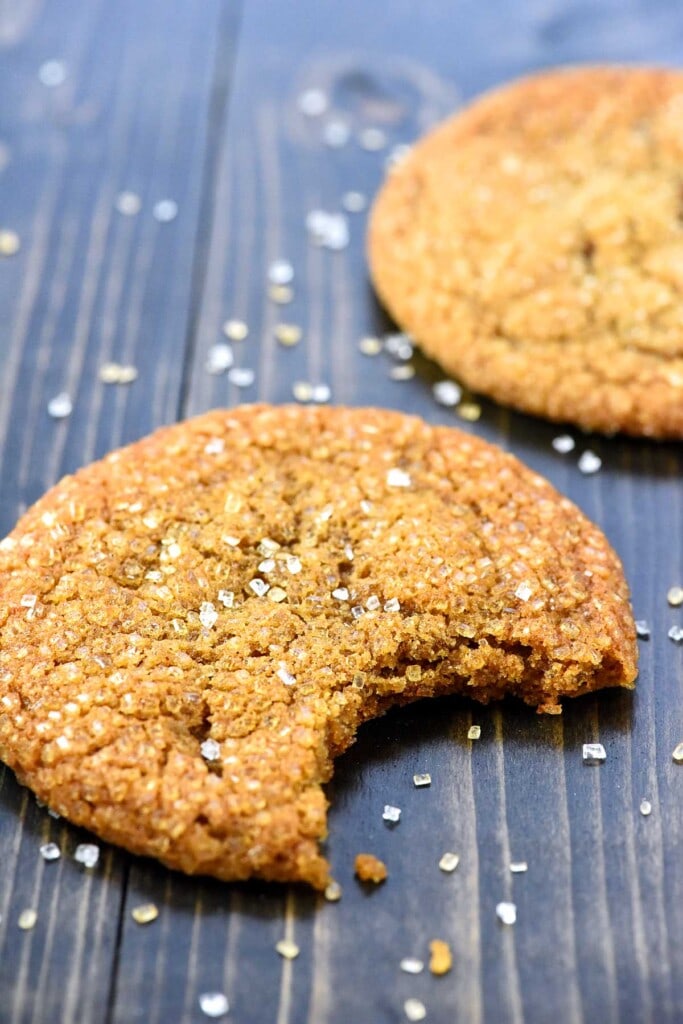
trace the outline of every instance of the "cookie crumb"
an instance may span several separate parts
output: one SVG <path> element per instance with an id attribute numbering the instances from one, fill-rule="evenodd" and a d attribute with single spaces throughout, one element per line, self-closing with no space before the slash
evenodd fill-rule
<path id="1" fill-rule="evenodd" d="M 452 966 L 452 955 L 450 947 L 446 941 L 438 939 L 434 939 L 429 942 L 430 956 L 429 968 L 431 973 L 438 976 L 443 975 L 449 972 Z"/>
<path id="2" fill-rule="evenodd" d="M 388 876 L 388 872 L 386 866 L 383 861 L 371 854 L 367 853 L 360 853 L 355 857 L 354 870 L 356 875 L 360 881 L 379 884 L 385 881 Z"/>

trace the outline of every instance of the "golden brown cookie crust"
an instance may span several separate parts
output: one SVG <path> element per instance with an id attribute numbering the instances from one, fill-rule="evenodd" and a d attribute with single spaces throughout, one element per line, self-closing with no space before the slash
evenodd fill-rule
<path id="1" fill-rule="evenodd" d="M 485 701 L 511 693 L 548 711 L 559 711 L 558 698 L 610 685 L 632 686 L 636 671 L 634 627 L 620 564 L 603 536 L 574 506 L 511 456 L 474 437 L 397 413 L 370 409 L 247 406 L 213 413 L 162 430 L 64 479 L 27 512 L 0 550 L 0 755 L 49 806 L 108 840 L 189 873 L 304 881 L 323 888 L 330 876 L 318 845 L 326 830 L 326 802 L 320 785 L 330 777 L 332 758 L 351 744 L 358 724 L 391 706 L 434 694 L 461 692 Z"/>
<path id="2" fill-rule="evenodd" d="M 373 209 L 369 234 L 369 262 L 376 289 L 390 312 L 430 355 L 470 387 L 524 411 L 608 433 L 622 432 L 659 438 L 683 438 L 683 73 L 661 69 L 585 66 L 548 72 L 518 81 L 486 95 L 429 133 L 389 175 Z"/>

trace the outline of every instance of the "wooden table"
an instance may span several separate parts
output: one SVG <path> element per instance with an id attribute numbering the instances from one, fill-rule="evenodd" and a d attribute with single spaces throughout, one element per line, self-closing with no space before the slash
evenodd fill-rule
<path id="1" fill-rule="evenodd" d="M 550 447 L 557 428 L 482 402 L 482 419 L 468 424 L 434 401 L 430 386 L 440 372 L 418 359 L 414 380 L 393 380 L 391 356 L 363 356 L 358 339 L 391 330 L 370 293 L 364 262 L 364 212 L 349 213 L 350 244 L 337 252 L 311 245 L 304 223 L 309 210 L 340 211 L 344 192 L 375 193 L 388 155 L 461 101 L 492 84 L 545 65 L 578 60 L 681 61 L 683 9 L 675 0 L 392 0 L 280 0 L 90 0 L 13 0 L 0 8 L 0 228 L 17 232 L 22 248 L 0 260 L 0 530 L 8 531 L 22 510 L 63 474 L 163 423 L 216 406 L 254 400 L 288 401 L 296 380 L 331 385 L 333 402 L 391 406 L 459 425 L 509 448 L 546 476 L 603 527 L 624 560 L 637 616 L 650 624 L 637 693 L 607 693 L 568 705 L 562 718 L 542 718 L 512 702 L 485 708 L 455 698 L 395 712 L 365 728 L 331 783 L 329 855 L 344 892 L 340 904 L 327 903 L 305 890 L 189 879 L 104 845 L 98 867 L 88 871 L 72 859 L 85 833 L 49 816 L 5 769 L 0 775 L 0 1021 L 4 1024 L 185 1024 L 206 1020 L 197 998 L 206 991 L 224 991 L 232 1005 L 227 1019 L 246 1024 L 378 1024 L 404 1020 L 404 1000 L 421 999 L 430 1022 L 674 1024 L 683 1020 L 683 769 L 672 762 L 672 749 L 682 738 L 683 649 L 666 637 L 683 612 L 667 606 L 667 588 L 683 581 L 681 455 L 677 446 L 580 437 L 575 454 L 561 457 Z M 227 317 L 248 323 L 248 340 L 233 344 L 237 365 L 255 370 L 255 384 L 242 389 L 204 365 Z M 400 972 L 402 957 L 428 958 L 428 941 L 436 936 L 450 941 L 456 965 L 442 978 Z M 367 894 L 352 879 L 353 855 L 366 848 L 385 858 L 391 874 L 386 886 Z M 268 298 L 268 267 L 279 257 L 294 264 L 294 300 L 282 307 Z M 137 367 L 134 384 L 104 384 L 98 371 L 108 360 Z M 309 89 L 322 89 L 331 107 L 315 117 L 301 112 L 300 97 Z M 607 762 L 597 769 L 583 766 L 580 747 L 593 739 L 606 745 Z M 603 458 L 602 472 L 582 477 L 575 456 L 588 446 Z M 287 349 L 273 337 L 278 321 L 301 326 L 303 341 Z M 141 927 L 130 909 L 151 899 L 161 909 L 157 921 Z M 74 403 L 70 417 L 51 418 L 47 402 L 64 391 Z M 301 946 L 298 960 L 282 961 L 273 947 L 285 934 Z M 494 909 L 501 899 L 517 903 L 517 925 L 501 926 Z M 402 823 L 392 831 L 380 819 L 385 802 L 403 807 Z M 460 853 L 460 867 L 450 876 L 436 867 L 445 849 Z M 61 846 L 62 859 L 45 863 L 38 847 L 50 839 Z M 28 907 L 38 911 L 34 929 L 20 930 L 17 916 Z M 417 791 L 411 776 L 430 771 L 432 787 Z M 527 860 L 527 874 L 511 875 L 510 860 Z M 482 725 L 478 743 L 466 740 L 470 723 Z"/>

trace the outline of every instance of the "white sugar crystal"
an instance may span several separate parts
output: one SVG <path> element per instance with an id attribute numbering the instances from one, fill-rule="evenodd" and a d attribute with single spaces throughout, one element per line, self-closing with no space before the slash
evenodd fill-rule
<path id="1" fill-rule="evenodd" d="M 385 805 L 383 810 L 382 819 L 388 822 L 396 823 L 400 820 L 401 814 L 401 809 L 392 805 Z"/>
<path id="2" fill-rule="evenodd" d="M 347 191 L 342 198 L 342 205 L 347 212 L 356 213 L 361 212 L 367 207 L 367 198 L 363 193 L 356 191 Z"/>
<path id="3" fill-rule="evenodd" d="M 288 671 L 284 665 L 281 665 L 277 672 L 277 675 L 279 678 L 285 685 L 290 686 L 294 685 L 296 681 L 295 677 Z"/>
<path id="4" fill-rule="evenodd" d="M 390 598 L 384 605 L 384 611 L 391 613 L 400 611 L 400 601 L 396 598 Z"/>
<path id="5" fill-rule="evenodd" d="M 327 122 L 323 127 L 322 136 L 324 143 L 331 148 L 341 148 L 348 142 L 350 135 L 350 127 L 345 121 L 338 119 L 334 119 Z"/>
<path id="6" fill-rule="evenodd" d="M 554 438 L 551 443 L 554 450 L 561 454 L 567 454 L 574 450 L 575 446 L 575 440 L 569 435 L 561 435 Z"/>
<path id="7" fill-rule="evenodd" d="M 400 970 L 406 973 L 415 975 L 421 973 L 424 969 L 424 963 L 422 960 L 412 957 L 407 957 L 400 960 Z"/>
<path id="8" fill-rule="evenodd" d="M 347 588 L 343 587 L 339 587 L 332 591 L 332 597 L 340 601 L 347 601 L 349 598 L 349 592 Z"/>
<path id="9" fill-rule="evenodd" d="M 208 601 L 202 603 L 200 608 L 199 617 L 201 624 L 208 629 L 212 628 L 215 624 L 218 618 L 218 614 L 213 603 Z"/>
<path id="10" fill-rule="evenodd" d="M 49 842 L 40 846 L 40 853 L 43 859 L 48 862 L 56 860 L 61 857 L 61 851 L 55 842 Z"/>
<path id="11" fill-rule="evenodd" d="M 87 868 L 92 868 L 96 866 L 99 860 L 100 854 L 100 848 L 94 844 L 85 843 L 83 844 L 78 844 L 74 852 L 74 860 Z"/>
<path id="12" fill-rule="evenodd" d="M 218 1018 L 225 1015 L 229 1012 L 229 1002 L 225 994 L 221 992 L 205 992 L 200 995 L 198 1000 L 201 1011 L 207 1016 L 213 1018 Z"/>
<path id="13" fill-rule="evenodd" d="M 370 611 L 374 611 L 379 609 L 381 604 L 380 599 L 375 595 L 371 595 L 366 602 L 366 608 Z"/>
<path id="14" fill-rule="evenodd" d="M 446 873 L 452 873 L 457 868 L 460 861 L 460 858 L 458 854 L 449 851 L 444 853 L 439 861 L 439 865 L 440 870 Z"/>
<path id="15" fill-rule="evenodd" d="M 271 284 L 280 285 L 286 285 L 292 282 L 294 275 L 294 270 L 292 265 L 288 260 L 279 259 L 272 262 L 268 269 L 268 279 Z"/>
<path id="16" fill-rule="evenodd" d="M 153 217 L 160 223 L 167 223 L 172 221 L 178 216 L 178 205 L 173 199 L 163 199 L 154 204 L 152 212 Z"/>
<path id="17" fill-rule="evenodd" d="M 515 591 L 515 596 L 520 600 L 525 602 L 529 600 L 533 593 L 531 586 L 526 582 L 521 582 Z"/>
<path id="18" fill-rule="evenodd" d="M 413 783 L 416 788 L 429 787 L 432 781 L 430 773 L 418 773 L 413 776 Z"/>
<path id="19" fill-rule="evenodd" d="M 606 759 L 606 752 L 602 743 L 585 743 L 583 746 L 583 764 L 592 766 L 603 763 Z"/>
<path id="20" fill-rule="evenodd" d="M 271 587 L 263 580 L 256 578 L 250 581 L 249 586 L 258 597 L 264 596 Z"/>
<path id="21" fill-rule="evenodd" d="M 389 355 L 397 359 L 405 361 L 411 358 L 413 354 L 414 346 L 411 336 L 402 332 L 396 332 L 384 336 L 384 346 Z"/>
<path id="22" fill-rule="evenodd" d="M 382 149 L 387 145 L 387 140 L 385 132 L 378 128 L 368 127 L 361 130 L 359 134 L 358 139 L 360 146 L 367 151 L 377 151 Z"/>
<path id="23" fill-rule="evenodd" d="M 48 402 L 47 409 L 48 413 L 52 418 L 59 419 L 68 417 L 72 413 L 73 407 L 72 401 L 68 393 L 62 392 L 55 396 Z"/>
<path id="24" fill-rule="evenodd" d="M 387 473 L 386 481 L 388 486 L 393 487 L 407 488 L 411 486 L 412 482 L 410 475 L 400 468 L 395 467 L 390 469 Z"/>
<path id="25" fill-rule="evenodd" d="M 239 388 L 246 388 L 252 385 L 255 379 L 255 370 L 245 367 L 233 367 L 228 372 L 228 380 L 234 385 Z"/>
<path id="26" fill-rule="evenodd" d="M 426 1018 L 427 1012 L 423 1003 L 419 1000 L 415 998 L 409 998 L 404 1003 L 404 1010 L 407 1020 L 411 1022 L 418 1022 L 422 1021 Z"/>
<path id="27" fill-rule="evenodd" d="M 60 86 L 66 81 L 67 75 L 67 65 L 61 60 L 52 58 L 46 61 L 41 64 L 38 71 L 38 77 L 41 84 L 49 88 L 54 88 Z"/>
<path id="28" fill-rule="evenodd" d="M 526 873 L 528 869 L 527 861 L 520 861 L 518 862 L 511 862 L 509 866 L 511 873 L 516 874 L 522 873 Z"/>
<path id="29" fill-rule="evenodd" d="M 317 117 L 325 113 L 328 108 L 329 103 L 327 95 L 322 89 L 313 87 L 304 91 L 298 96 L 297 103 L 299 109 L 301 113 L 308 117 Z"/>
<path id="30" fill-rule="evenodd" d="M 210 762 L 216 762 L 220 757 L 221 749 L 219 743 L 215 740 L 210 738 L 203 741 L 200 746 L 200 751 L 203 758 Z"/>
<path id="31" fill-rule="evenodd" d="M 227 344 L 223 342 L 218 342 L 210 347 L 207 354 L 206 368 L 207 372 L 213 375 L 218 375 L 224 372 L 232 366 L 234 361 L 234 356 L 231 347 Z"/>
<path id="32" fill-rule="evenodd" d="M 600 469 L 602 465 L 602 460 L 597 454 L 590 450 L 587 450 L 583 452 L 578 461 L 578 467 L 581 473 L 585 475 L 589 475 L 597 473 Z"/>
<path id="33" fill-rule="evenodd" d="M 320 209 L 316 209 L 309 212 L 306 218 L 306 228 L 314 244 L 333 250 L 342 250 L 348 245 L 349 237 L 348 219 L 344 214 L 328 212 Z"/>
<path id="34" fill-rule="evenodd" d="M 292 960 L 299 956 L 300 950 L 296 943 L 289 939 L 283 939 L 276 943 L 275 948 L 279 955 L 288 960 Z"/>
<path id="35" fill-rule="evenodd" d="M 514 925 L 517 918 L 517 912 L 516 905 L 510 902 L 502 901 L 497 904 L 496 909 L 496 915 L 501 922 L 506 925 Z"/>
<path id="36" fill-rule="evenodd" d="M 296 556 L 287 556 L 285 561 L 286 567 L 289 573 L 295 575 L 301 572 L 302 566 L 300 559 Z"/>
<path id="37" fill-rule="evenodd" d="M 118 212 L 125 216 L 134 216 L 138 214 L 141 208 L 142 204 L 140 196 L 133 192 L 128 190 L 124 190 L 117 195 L 115 202 L 115 207 Z"/>
<path id="38" fill-rule="evenodd" d="M 462 390 L 456 383 L 450 380 L 442 380 L 435 383 L 432 388 L 432 392 L 435 400 L 440 404 L 447 407 L 452 407 L 458 404 L 462 397 Z"/>

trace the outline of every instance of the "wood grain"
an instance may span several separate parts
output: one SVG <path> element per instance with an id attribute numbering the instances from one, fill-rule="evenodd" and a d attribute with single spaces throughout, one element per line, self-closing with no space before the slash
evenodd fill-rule
<path id="1" fill-rule="evenodd" d="M 0 140 L 11 154 L 0 180 L 0 225 L 17 229 L 24 242 L 19 256 L 0 261 L 0 527 L 8 530 L 21 509 L 64 472 L 175 417 L 246 400 L 290 401 L 295 380 L 330 384 L 334 401 L 396 407 L 473 431 L 512 450 L 580 505 L 606 531 L 624 561 L 637 617 L 649 621 L 653 639 L 643 642 L 637 693 L 608 693 L 569 704 L 561 719 L 540 718 L 513 703 L 485 709 L 462 700 L 437 701 L 395 712 L 363 729 L 354 748 L 341 758 L 331 785 L 328 852 L 344 895 L 334 904 L 304 890 L 189 879 L 107 847 L 97 870 L 87 873 L 69 855 L 86 834 L 48 817 L 6 771 L 0 780 L 0 1022 L 197 1023 L 201 992 L 224 991 L 240 1024 L 381 1024 L 404 1020 L 404 999 L 421 998 L 431 1021 L 476 1024 L 677 1024 L 683 1017 L 683 772 L 670 755 L 682 735 L 683 651 L 665 635 L 683 617 L 666 603 L 667 587 L 683 581 L 681 447 L 578 436 L 576 454 L 560 457 L 550 447 L 557 428 L 484 403 L 481 421 L 465 425 L 431 398 L 439 369 L 417 357 L 414 380 L 393 381 L 389 356 L 364 357 L 357 339 L 392 328 L 370 294 L 364 260 L 364 214 L 349 214 L 350 245 L 338 253 L 311 245 L 304 223 L 310 209 L 337 211 L 348 189 L 373 196 L 392 146 L 409 141 L 465 98 L 519 73 L 559 62 L 602 60 L 677 61 L 683 12 L 672 0 L 571 0 L 565 3 L 396 0 L 390 5 L 319 0 L 192 3 L 188 0 L 50 5 L 0 5 Z M 228 316 L 246 320 L 250 337 L 234 345 L 236 363 L 256 370 L 255 385 L 243 390 L 205 370 L 206 357 Z M 332 150 L 320 137 L 325 119 L 304 117 L 296 99 L 305 88 L 322 87 L 352 132 L 347 146 Z M 428 957 L 428 942 L 437 936 L 451 943 L 455 968 L 443 978 L 400 972 L 402 956 Z M 362 849 L 378 854 L 390 868 L 387 884 L 369 892 L 353 879 L 353 856 Z M 294 300 L 280 307 L 267 298 L 267 266 L 279 257 L 295 265 Z M 129 387 L 104 387 L 96 374 L 109 359 L 136 364 L 140 378 Z M 36 80 L 37 68 L 48 58 L 63 58 L 69 71 L 64 85 L 49 91 Z M 62 389 L 74 397 L 74 414 L 60 423 L 49 419 L 45 403 Z M 132 219 L 115 212 L 115 197 L 124 188 L 142 196 L 142 211 Z M 581 745 L 594 739 L 606 744 L 607 762 L 597 769 L 582 765 Z M 599 475 L 580 476 L 575 456 L 589 446 L 604 459 Z M 279 321 L 302 326 L 302 344 L 284 349 L 273 336 Z M 161 225 L 150 215 L 154 202 L 167 196 L 179 204 L 178 219 Z M 369 153 L 357 141 L 364 126 L 386 131 L 388 147 Z M 160 909 L 158 920 L 140 927 L 130 911 L 151 899 Z M 517 904 L 517 925 L 501 926 L 494 909 L 501 899 Z M 37 853 L 46 838 L 60 842 L 63 858 L 47 865 Z M 15 919 L 29 905 L 40 913 L 33 932 L 19 932 Z M 274 946 L 285 935 L 301 947 L 296 960 L 283 961 Z M 380 818 L 385 802 L 402 806 L 401 823 L 390 829 Z M 446 849 L 460 853 L 460 866 L 451 876 L 437 869 Z M 423 770 L 433 775 L 429 789 L 414 789 L 412 775 Z M 511 875 L 510 860 L 527 860 L 527 874 Z M 482 726 L 481 740 L 466 739 L 472 722 Z M 653 804 L 649 818 L 638 812 L 643 797 Z"/>

